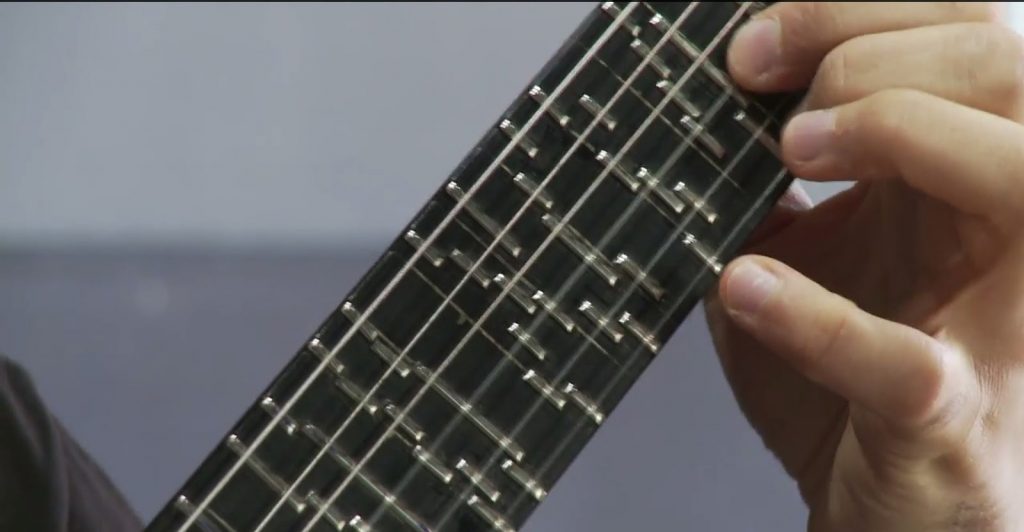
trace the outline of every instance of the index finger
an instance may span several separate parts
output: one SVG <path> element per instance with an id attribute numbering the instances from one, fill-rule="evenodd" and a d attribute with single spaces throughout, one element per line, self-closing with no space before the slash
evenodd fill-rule
<path id="1" fill-rule="evenodd" d="M 728 65 L 730 73 L 741 86 L 753 91 L 763 92 L 790 91 L 806 87 L 813 78 L 819 64 L 828 52 L 843 42 L 861 35 L 902 30 L 915 27 L 962 22 L 981 22 L 999 20 L 1001 8 L 996 3 L 952 2 L 908 2 L 904 3 L 846 2 L 782 2 L 764 9 L 737 31 L 728 51 Z"/>

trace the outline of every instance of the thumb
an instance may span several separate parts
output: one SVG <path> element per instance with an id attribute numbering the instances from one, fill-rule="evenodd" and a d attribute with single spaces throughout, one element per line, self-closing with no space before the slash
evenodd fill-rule
<path id="1" fill-rule="evenodd" d="M 962 431 L 966 401 L 975 381 L 963 355 L 919 330 L 874 316 L 860 309 L 852 302 L 831 292 L 780 262 L 762 256 L 746 256 L 733 261 L 723 273 L 719 288 L 724 309 L 739 325 L 807 378 L 880 417 L 890 425 L 903 429 L 915 440 L 931 435 L 953 437 Z"/>

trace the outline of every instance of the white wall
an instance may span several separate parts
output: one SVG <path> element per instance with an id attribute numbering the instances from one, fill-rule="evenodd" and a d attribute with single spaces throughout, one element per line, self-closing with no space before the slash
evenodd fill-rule
<path id="1" fill-rule="evenodd" d="M 0 244 L 127 242 L 331 247 L 366 242 L 376 247 L 393 237 L 590 8 L 589 4 L 373 4 L 293 5 L 284 4 L 114 5 L 3 4 L 0 14 Z M 1024 28 L 1024 8 L 1015 3 L 1016 19 Z M 835 188 L 813 187 L 818 197 Z"/>

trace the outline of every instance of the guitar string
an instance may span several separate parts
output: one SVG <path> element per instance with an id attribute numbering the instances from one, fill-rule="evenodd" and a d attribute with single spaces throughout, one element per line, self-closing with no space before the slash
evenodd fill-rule
<path id="1" fill-rule="evenodd" d="M 557 99 L 610 38 L 614 35 L 622 24 L 638 6 L 638 2 L 632 2 L 621 11 L 570 71 L 496 157 L 473 185 L 424 241 L 403 266 L 353 323 L 351 327 L 284 404 L 213 488 L 205 495 L 179 530 L 184 532 L 206 508 L 216 496 L 288 413 L 291 407 L 301 398 L 312 383 L 346 345 L 353 335 L 357 333 L 376 308 L 405 276 L 438 236 L 451 222 L 482 185 L 495 174 L 498 167 L 531 129 L 535 123 L 545 115 Z M 382 377 L 366 394 L 365 399 L 356 406 L 346 425 L 364 405 L 366 398 L 370 398 L 384 381 L 404 359 L 404 350 L 389 366 Z M 261 532 L 288 496 L 279 499 L 267 516 L 253 532 Z M 497 235 L 495 242 L 471 268 L 470 273 L 475 270 L 498 241 L 502 240 L 510 225 Z M 321 458 L 328 447 L 333 444 L 333 437 L 301 475 L 306 475 Z M 521 213 L 531 204 L 542 189 L 540 184 L 537 190 L 528 199 Z M 289 496 L 297 485 L 298 480 L 288 487 Z M 314 521 L 318 519 L 329 504 L 323 506 Z M 440 314 L 441 307 L 431 320 Z M 513 286 L 516 281 L 512 280 L 508 286 Z"/>
<path id="2" fill-rule="evenodd" d="M 642 196 L 633 201 L 597 245 L 598 250 L 604 248 L 643 203 L 643 199 L 650 194 L 652 188 L 648 187 L 641 192 Z M 697 211 L 692 208 L 680 222 L 652 259 L 646 271 L 676 244 Z M 756 144 L 757 136 L 751 136 L 705 194 L 704 198 L 710 197 L 720 185 L 728 181 L 730 172 L 743 159 L 750 147 Z M 696 139 L 696 129 L 674 152 L 657 173 L 656 182 L 677 163 Z M 701 126 L 713 120 L 721 109 L 736 93 L 729 86 L 703 116 Z M 516 436 L 527 424 L 537 410 L 546 404 L 545 397 L 538 397 L 510 433 L 509 438 L 514 440 Z M 587 344 L 584 340 L 562 370 L 551 381 L 554 388 L 558 388 L 560 382 L 571 370 L 586 350 Z M 639 285 L 640 279 L 634 279 L 618 301 L 608 312 L 607 316 L 616 316 L 622 305 L 632 296 Z M 456 512 L 462 502 L 475 487 L 468 485 L 452 503 L 451 507 L 436 526 L 441 526 Z M 477 394 L 484 392 L 503 367 L 509 363 L 507 358 L 502 358 L 498 365 L 478 387 Z M 560 299 L 588 268 L 582 263 L 572 274 L 556 299 Z M 484 476 L 504 453 L 500 448 L 494 451 L 483 465 L 477 468 Z M 431 452 L 435 452 L 437 447 L 448 437 L 456 420 L 452 420 L 432 443 Z M 723 35 L 729 31 L 742 14 L 742 10 L 721 31 L 719 36 L 708 48 L 706 53 L 713 51 Z M 399 485 L 392 493 L 399 494 L 407 485 L 419 464 L 413 464 L 413 469 L 407 472 Z M 528 332 L 532 332 L 544 319 L 544 314 L 536 316 Z M 386 508 L 381 504 L 369 522 L 371 526 Z M 690 297 L 694 285 L 690 284 L 679 297 L 683 299 Z M 614 387 L 615 380 L 599 395 L 602 399 L 609 388 Z M 756 133 L 761 133 L 770 121 L 766 120 Z M 517 343 L 512 349 L 512 355 L 522 348 Z M 642 344 L 638 344 L 636 350 L 643 353 Z M 627 374 L 620 370 L 618 377 Z M 663 324 L 659 324 L 654 330 L 660 329 Z M 697 59 L 703 62 L 706 58 Z"/>
<path id="3" fill-rule="evenodd" d="M 497 235 L 496 239 L 477 262 L 469 269 L 469 273 L 459 282 L 442 304 L 442 308 L 447 305 L 465 282 L 471 278 L 471 274 L 483 261 L 519 217 L 528 211 L 536 197 L 582 144 L 595 126 L 599 125 L 611 104 L 630 88 L 635 79 L 672 35 L 671 31 L 665 34 L 655 46 L 653 51 L 647 55 L 626 82 L 616 93 L 588 127 L 582 132 L 577 140 L 541 183 L 508 225 Z M 379 447 L 392 433 L 427 390 L 432 388 L 436 379 L 463 346 L 466 339 L 476 330 L 475 326 L 486 319 L 487 315 L 474 322 L 474 327 L 441 365 L 437 368 L 411 401 L 396 418 L 392 424 L 376 442 L 361 461 L 352 470 L 342 483 L 327 500 L 327 504 L 322 507 L 304 530 L 316 523 L 330 505 L 361 470 Z M 410 349 L 426 331 L 432 320 L 440 313 L 438 310 L 403 350 L 399 357 L 404 357 Z M 495 301 L 500 302 L 521 277 L 523 269 L 528 268 L 529 263 L 516 274 L 505 288 L 497 297 Z M 327 445 L 331 445 L 357 413 L 356 409 L 335 433 Z M 673 32 L 681 25 L 685 18 L 699 3 L 694 2 L 672 26 Z M 565 225 L 554 228 L 552 233 L 535 254 L 542 252 Z M 579 206 L 565 214 L 565 220 L 570 219 Z M 596 185 L 595 183 L 579 202 L 585 201 Z M 375 390 L 395 365 L 393 364 L 374 388 Z M 597 179 L 598 183 L 608 174 L 607 170 Z M 318 456 L 317 460 L 322 456 L 325 447 Z M 493 311 L 496 303 L 487 312 Z M 617 158 L 612 164 L 619 163 Z M 372 395 L 372 391 L 365 396 Z"/>
<path id="4" fill-rule="evenodd" d="M 393 431 L 429 388 L 436 378 L 461 351 L 470 335 L 474 333 L 481 322 L 487 318 L 501 300 L 500 298 L 492 304 L 481 318 L 475 321 L 474 326 L 455 349 L 439 366 L 427 383 L 403 410 L 392 425 L 371 449 L 360 463 L 352 471 L 345 480 L 335 491 L 328 500 L 332 503 L 372 457 L 382 443 Z M 668 103 L 679 89 L 705 61 L 708 54 L 716 47 L 724 34 L 747 9 L 743 8 L 735 13 L 729 25 L 717 35 L 714 42 L 697 60 L 687 73 L 676 84 L 655 111 L 632 137 L 620 153 L 611 164 L 615 165 L 646 130 L 655 118 L 661 117 L 661 111 Z M 610 172 L 612 168 L 608 168 L 598 177 L 596 181 L 565 216 L 562 225 L 553 230 L 557 233 L 582 206 L 599 184 Z M 547 247 L 557 234 L 551 234 L 548 238 L 527 262 L 523 269 L 527 269 Z M 681 20 L 663 37 L 660 44 L 673 35 Z M 642 198 L 635 198 L 634 205 L 638 204 Z M 507 360 L 503 359 L 499 367 L 503 367 Z M 522 274 L 521 270 L 516 276 L 517 280 Z M 322 514 L 322 510 L 314 520 Z"/>

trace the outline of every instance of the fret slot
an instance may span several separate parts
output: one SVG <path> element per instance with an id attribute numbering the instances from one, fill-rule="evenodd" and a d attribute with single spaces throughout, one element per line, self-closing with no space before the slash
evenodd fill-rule
<path id="1" fill-rule="evenodd" d="M 279 497 L 288 493 L 288 502 L 297 513 L 303 513 L 307 503 L 293 493 L 289 493 L 289 485 L 277 475 L 271 471 L 269 467 L 259 459 L 253 455 L 249 455 L 245 460 L 245 464 L 262 480 L 277 493 Z M 231 433 L 226 440 L 226 446 L 240 457 L 244 457 L 249 448 L 235 435 Z"/>
<path id="2" fill-rule="evenodd" d="M 442 266 L 444 261 L 444 256 L 431 246 L 425 246 L 425 240 L 414 230 L 408 230 L 404 236 L 405 241 L 416 249 L 423 249 L 423 255 L 433 266 L 438 267 Z"/>
<path id="3" fill-rule="evenodd" d="M 614 287 L 618 279 L 618 275 L 614 268 L 605 256 L 579 233 L 576 229 L 567 223 L 558 228 L 558 224 L 562 221 L 556 215 L 549 213 L 542 216 L 542 222 L 554 233 L 589 266 L 602 276 L 609 285 Z"/>
<path id="4" fill-rule="evenodd" d="M 432 382 L 432 388 L 490 438 L 518 462 L 525 458 L 525 452 L 522 447 L 506 435 L 491 422 L 477 413 L 470 402 L 464 399 L 441 380 L 434 380 L 434 372 L 422 364 L 417 363 L 414 365 L 415 373 L 425 382 Z"/>
<path id="5" fill-rule="evenodd" d="M 462 458 L 457 463 L 455 467 L 460 472 L 488 499 L 492 502 L 496 502 L 500 497 L 501 494 L 497 487 L 488 479 L 480 471 L 464 458 Z"/>
<path id="6" fill-rule="evenodd" d="M 416 445 L 412 450 L 412 455 L 445 484 L 449 484 L 454 476 L 454 472 L 425 448 L 420 445 Z"/>
<path id="7" fill-rule="evenodd" d="M 742 111 L 738 111 L 733 115 L 734 120 L 738 122 L 754 136 L 777 158 L 781 158 L 781 150 L 777 141 L 768 134 L 764 125 L 759 125 L 754 123 L 746 112 Z"/>
<path id="8" fill-rule="evenodd" d="M 547 491 L 542 487 L 538 481 L 533 478 L 523 469 L 514 462 L 510 460 L 505 460 L 500 468 L 514 480 L 528 493 L 537 501 L 541 501 L 547 495 Z"/>
<path id="9" fill-rule="evenodd" d="M 614 264 L 627 275 L 633 278 L 638 282 L 640 287 L 655 300 L 659 301 L 664 297 L 665 291 L 663 287 L 647 272 L 642 269 L 634 260 L 624 253 L 620 253 L 615 257 Z"/>
<path id="10" fill-rule="evenodd" d="M 580 97 L 579 102 L 581 107 L 593 115 L 595 119 L 599 118 L 602 126 L 609 131 L 613 131 L 617 125 L 617 121 L 606 111 L 603 106 L 590 96 L 585 94 Z"/>
<path id="11" fill-rule="evenodd" d="M 624 312 L 617 321 L 641 341 L 652 353 L 656 353 L 660 350 L 661 346 L 653 334 L 635 320 L 633 316 L 628 312 Z"/>
<path id="12" fill-rule="evenodd" d="M 622 166 L 621 162 L 615 164 L 613 155 L 605 150 L 600 150 L 596 156 L 596 160 L 611 170 L 622 183 L 625 184 L 630 191 L 636 193 L 644 183 L 638 177 L 630 173 Z"/>
<path id="13" fill-rule="evenodd" d="M 226 532 L 236 532 L 236 529 L 233 527 L 217 513 L 208 507 L 203 513 L 196 518 L 200 529 L 212 532 L 222 530 Z M 179 495 L 175 500 L 174 507 L 189 517 L 197 514 L 197 508 L 185 495 Z"/>
<path id="14" fill-rule="evenodd" d="M 515 532 L 515 529 L 510 526 L 500 513 L 493 509 L 481 500 L 477 495 L 473 495 L 467 501 L 467 505 L 489 524 L 493 528 L 501 532 Z"/>
<path id="15" fill-rule="evenodd" d="M 485 271 L 482 264 L 474 268 L 473 265 L 479 260 L 472 257 L 458 249 L 453 249 L 449 255 L 454 262 L 468 274 L 472 276 L 481 287 L 486 289 L 490 284 L 492 280 L 492 276 Z"/>
<path id="16" fill-rule="evenodd" d="M 503 290 L 509 288 L 508 293 L 516 303 L 520 305 L 528 314 L 533 315 L 537 310 L 536 305 L 531 299 L 530 294 L 530 290 L 524 288 L 519 285 L 527 284 L 525 280 L 521 279 L 518 283 L 512 284 L 510 279 L 503 274 L 497 274 L 493 279 L 496 284 Z"/>
<path id="17" fill-rule="evenodd" d="M 536 290 L 531 299 L 545 309 L 546 312 L 562 325 L 567 333 L 572 333 L 576 327 L 574 320 L 562 311 L 556 301 L 542 291 Z"/>
<path id="18" fill-rule="evenodd" d="M 493 237 L 497 238 L 501 235 L 503 228 L 499 223 L 481 210 L 471 198 L 465 201 L 464 210 L 470 214 L 484 229 L 491 233 Z M 521 252 L 521 245 L 507 232 L 501 236 L 499 242 L 512 256 L 518 257 Z M 457 201 L 462 201 L 466 196 L 463 190 L 454 181 L 450 181 L 446 187 L 448 194 Z"/>
<path id="19" fill-rule="evenodd" d="M 664 34 L 672 31 L 670 41 L 693 62 L 700 61 L 700 67 L 710 79 L 731 95 L 745 108 L 748 104 L 747 99 L 734 87 L 725 73 L 717 67 L 706 60 L 699 59 L 703 51 L 678 31 L 673 31 L 670 24 L 661 14 L 656 14 L 649 20 L 649 24 Z"/>
<path id="20" fill-rule="evenodd" d="M 608 316 L 594 304 L 588 300 L 584 300 L 577 309 L 586 316 L 593 322 L 615 343 L 620 343 L 624 336 L 623 332 L 617 323 L 607 317 Z"/>
<path id="21" fill-rule="evenodd" d="M 521 149 L 530 159 L 535 158 L 539 151 L 538 146 L 524 134 L 520 134 L 519 130 L 509 119 L 503 119 L 499 125 L 499 129 L 508 136 L 511 141 L 516 143 L 517 147 Z"/>
<path id="22" fill-rule="evenodd" d="M 558 124 L 564 127 L 569 123 L 571 119 L 569 115 L 564 112 L 555 102 L 551 102 L 547 107 L 547 112 L 556 120 Z M 542 88 L 535 85 L 528 92 L 529 96 L 540 105 L 543 105 L 548 98 L 548 96 Z"/>
<path id="23" fill-rule="evenodd" d="M 564 385 L 562 389 L 563 393 L 567 394 L 572 401 L 589 417 L 599 426 L 605 418 L 605 414 L 601 410 L 597 403 L 587 396 L 573 384 L 570 382 Z"/>
<path id="24" fill-rule="evenodd" d="M 682 241 L 685 246 L 691 250 L 717 275 L 721 273 L 723 266 L 712 252 L 692 234 L 686 232 Z"/>
<path id="25" fill-rule="evenodd" d="M 673 192 L 683 199 L 693 208 L 709 223 L 714 223 L 717 219 L 717 213 L 708 206 L 707 202 L 688 187 L 684 182 L 680 181 L 672 188 Z"/>
<path id="26" fill-rule="evenodd" d="M 567 401 L 563 394 L 549 383 L 535 371 L 531 369 L 524 374 L 523 379 L 528 383 L 558 410 L 562 410 Z"/>
<path id="27" fill-rule="evenodd" d="M 518 172 L 513 178 L 514 183 L 529 196 L 534 197 L 537 202 L 546 210 L 550 210 L 554 207 L 554 202 L 545 190 L 540 189 L 536 182 L 531 179 L 524 172 Z"/>
<path id="28" fill-rule="evenodd" d="M 525 329 L 525 328 L 517 323 L 513 322 L 508 328 L 507 331 L 511 334 L 532 353 L 540 360 L 543 361 L 546 356 L 546 352 L 536 339 L 531 336 Z"/>
<path id="29" fill-rule="evenodd" d="M 331 458 L 343 468 L 354 473 L 356 478 L 368 489 L 378 497 L 392 513 L 416 530 L 428 530 L 424 521 L 403 505 L 398 498 L 363 471 L 357 470 L 356 463 L 333 442 L 318 428 L 310 424 L 305 424 L 302 428 L 303 433 L 311 440 L 322 449 L 326 449 Z"/>
<path id="30" fill-rule="evenodd" d="M 654 192 L 656 196 L 660 199 L 676 214 L 681 214 L 685 209 L 685 204 L 677 196 L 667 189 L 645 168 L 641 167 L 637 174 L 638 178 L 646 182 L 648 187 Z"/>

